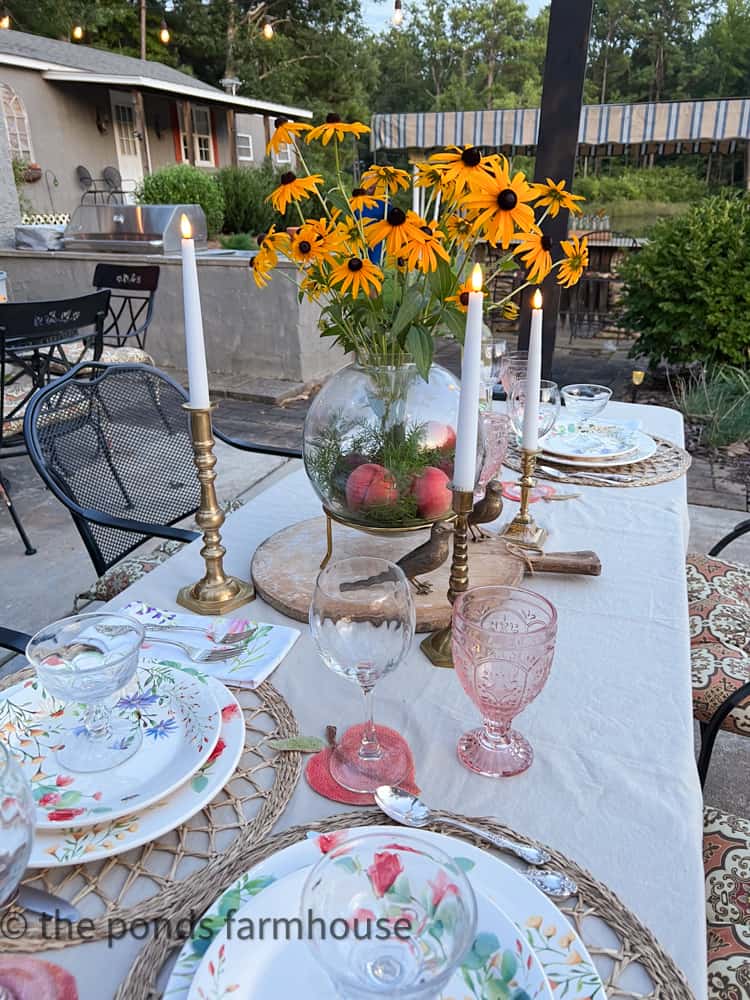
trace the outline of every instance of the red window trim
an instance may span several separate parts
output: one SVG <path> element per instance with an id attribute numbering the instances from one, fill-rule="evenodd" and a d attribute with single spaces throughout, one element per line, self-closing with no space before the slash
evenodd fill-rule
<path id="1" fill-rule="evenodd" d="M 172 102 L 170 106 L 171 121 L 173 136 L 175 159 L 177 163 L 183 163 L 183 154 L 181 132 L 179 121 L 178 106 L 176 102 Z"/>
<path id="2" fill-rule="evenodd" d="M 213 153 L 214 165 L 215 169 L 219 167 L 219 152 L 215 112 L 213 108 L 209 108 Z"/>

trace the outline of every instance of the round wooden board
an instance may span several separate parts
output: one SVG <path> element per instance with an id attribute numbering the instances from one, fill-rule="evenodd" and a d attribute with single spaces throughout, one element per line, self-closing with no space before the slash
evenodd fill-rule
<path id="1" fill-rule="evenodd" d="M 259 546 L 253 557 L 251 567 L 252 578 L 259 595 L 272 607 L 295 620 L 307 622 L 314 584 L 326 551 L 326 519 L 322 516 L 297 523 L 271 536 Z M 428 539 L 428 530 L 412 532 L 398 537 L 386 537 L 369 534 L 333 523 L 333 559 L 359 555 L 377 556 L 394 562 Z M 489 540 L 482 543 L 469 544 L 469 573 L 471 586 L 495 584 L 518 585 L 524 574 L 524 566 L 521 560 L 502 550 L 501 546 Z M 415 602 L 418 632 L 429 632 L 449 624 L 452 610 L 447 598 L 450 562 L 450 556 L 444 565 L 424 579 L 433 585 L 431 594 L 421 595 L 412 590 Z"/>

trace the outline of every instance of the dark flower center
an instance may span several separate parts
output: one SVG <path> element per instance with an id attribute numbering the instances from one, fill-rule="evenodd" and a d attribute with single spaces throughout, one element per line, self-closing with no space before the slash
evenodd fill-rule
<path id="1" fill-rule="evenodd" d="M 286 117 L 282 117 L 275 118 L 275 122 L 274 123 L 276 129 L 290 120 Z"/>
<path id="2" fill-rule="evenodd" d="M 516 207 L 518 203 L 518 198 L 515 192 L 509 188 L 500 192 L 497 197 L 497 205 L 503 210 L 510 211 Z"/>
<path id="3" fill-rule="evenodd" d="M 403 225 L 406 220 L 406 215 L 399 207 L 394 207 L 389 210 L 387 217 L 387 221 L 391 226 L 395 227 Z"/>
<path id="4" fill-rule="evenodd" d="M 433 235 L 433 231 L 429 225 L 425 225 L 420 227 L 421 231 L 427 234 L 432 236 Z"/>
<path id="5" fill-rule="evenodd" d="M 348 269 L 352 272 L 357 272 L 361 270 L 363 266 L 363 261 L 359 258 L 350 258 L 347 264 Z"/>
<path id="6" fill-rule="evenodd" d="M 258 247 L 261 247 L 267 235 L 266 233 L 260 233 L 256 235 L 256 241 L 258 245 Z"/>
<path id="7" fill-rule="evenodd" d="M 464 164 L 469 167 L 475 167 L 479 165 L 481 161 L 481 152 L 475 147 L 471 147 L 464 150 L 461 155 L 461 159 Z"/>
<path id="8" fill-rule="evenodd" d="M 299 251 L 303 254 L 309 254 L 312 248 L 310 243 L 306 240 L 301 240 L 298 246 Z"/>
<path id="9" fill-rule="evenodd" d="M 547 235 L 543 235 L 540 242 L 542 249 L 550 253 L 552 249 L 552 242 L 551 238 Z"/>
<path id="10" fill-rule="evenodd" d="M 462 306 L 467 307 L 469 303 L 469 291 L 462 291 L 459 296 L 459 300 Z"/>
<path id="11" fill-rule="evenodd" d="M 401 257 L 397 257 L 397 265 L 400 269 L 401 268 L 405 267 L 407 262 L 405 258 Z"/>
<path id="12" fill-rule="evenodd" d="M 250 258 L 249 265 L 251 269 L 254 268 L 256 259 L 256 257 Z"/>
<path id="13" fill-rule="evenodd" d="M 358 187 L 353 189 L 352 193 L 352 197 L 360 197 L 366 195 L 367 191 L 362 187 Z"/>
<path id="14" fill-rule="evenodd" d="M 341 117 L 336 113 L 332 112 L 326 115 L 326 124 L 335 124 L 341 122 Z"/>
<path id="15" fill-rule="evenodd" d="M 291 171 L 283 173 L 280 179 L 281 184 L 286 185 L 293 183 L 296 179 L 296 175 Z"/>

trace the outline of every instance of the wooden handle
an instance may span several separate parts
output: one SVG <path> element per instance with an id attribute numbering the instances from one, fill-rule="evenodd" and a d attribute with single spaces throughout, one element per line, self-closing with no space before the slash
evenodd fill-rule
<path id="1" fill-rule="evenodd" d="M 593 551 L 578 551 L 576 552 L 528 553 L 528 557 L 533 567 L 534 572 L 564 573 L 584 575 L 600 576 L 602 567 L 598 555 Z"/>

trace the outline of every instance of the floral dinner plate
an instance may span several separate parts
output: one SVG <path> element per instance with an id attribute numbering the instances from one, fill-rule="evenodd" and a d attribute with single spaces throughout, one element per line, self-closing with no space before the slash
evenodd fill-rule
<path id="1" fill-rule="evenodd" d="M 538 957 L 556 998 L 564 996 L 566 1000 L 606 1000 L 602 981 L 582 941 L 570 923 L 554 903 L 519 873 L 494 855 L 457 838 L 422 830 L 409 830 L 409 836 L 433 842 L 459 864 L 467 874 L 474 888 L 496 902 L 513 922 Z M 192 937 L 183 945 L 172 971 L 164 993 L 165 1000 L 187 1000 L 192 980 L 214 938 L 224 927 L 229 913 L 238 911 L 251 898 L 263 892 L 287 874 L 312 865 L 348 835 L 390 832 L 396 837 L 403 834 L 403 828 L 394 826 L 370 826 L 321 835 L 314 834 L 276 853 L 237 879 L 214 903 L 199 922 Z"/>
<path id="2" fill-rule="evenodd" d="M 635 451 L 636 445 L 635 431 L 623 425 L 596 423 L 582 425 L 575 422 L 558 422 L 544 438 L 542 447 L 546 453 L 564 458 L 613 459 L 630 455 Z"/>
<path id="3" fill-rule="evenodd" d="M 207 677 L 196 671 L 189 673 L 142 661 L 137 674 L 115 703 L 115 714 L 132 720 L 132 725 L 142 729 L 142 744 L 133 756 L 113 769 L 96 772 L 67 772 L 57 763 L 56 750 L 65 743 L 65 734 L 81 714 L 81 706 L 62 703 L 47 693 L 35 677 L 7 688 L 0 703 L 0 732 L 30 782 L 36 806 L 37 830 L 51 830 L 63 825 L 82 827 L 120 818 L 166 797 L 199 769 L 215 748 L 222 718 Z"/>
<path id="4" fill-rule="evenodd" d="M 299 918 L 302 890 L 312 865 L 289 874 L 272 885 L 262 895 L 252 898 L 215 937 L 204 957 L 190 987 L 189 1000 L 205 1000 L 232 995 L 233 1000 L 268 1000 L 299 995 L 300 983 L 305 985 L 304 995 L 319 1000 L 335 1000 L 337 995 L 330 979 L 314 958 L 305 940 L 270 934 L 259 940 L 257 936 L 261 920 L 278 920 L 281 926 L 295 927 L 289 919 Z M 465 996 L 470 983 L 471 995 L 480 1000 L 552 1000 L 553 995 L 537 957 L 522 935 L 497 904 L 477 889 L 476 894 L 478 923 L 473 945 L 445 988 L 439 995 L 440 1000 Z M 241 938 L 252 929 L 256 936 L 252 941 Z"/>
<path id="5" fill-rule="evenodd" d="M 220 709 L 221 727 L 219 738 L 203 764 L 189 779 L 163 801 L 139 812 L 113 820 L 104 817 L 98 824 L 84 828 L 60 828 L 36 832 L 29 864 L 30 869 L 57 867 L 92 862 L 112 857 L 159 838 L 184 823 L 211 802 L 232 777 L 243 752 L 245 740 L 244 718 L 239 704 L 226 687 L 218 681 L 209 678 L 208 685 Z"/>

